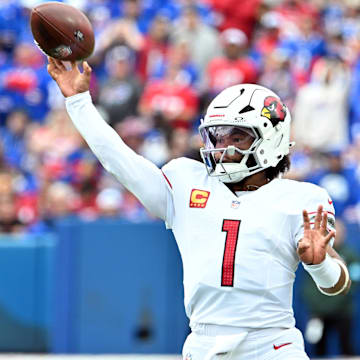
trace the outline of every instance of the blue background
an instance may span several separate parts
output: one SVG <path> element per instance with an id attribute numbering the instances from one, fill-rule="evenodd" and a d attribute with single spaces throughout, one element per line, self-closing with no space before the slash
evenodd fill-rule
<path id="1" fill-rule="evenodd" d="M 92 353 L 180 353 L 182 345 L 189 331 L 187 319 L 184 312 L 181 261 L 176 244 L 171 231 L 166 231 L 162 222 L 136 224 L 108 219 L 89 222 L 69 219 L 59 224 L 55 235 L 13 237 L 3 238 L 0 244 L 0 271 L 1 275 L 0 302 L 0 351 L 15 352 Z M 304 330 L 307 319 L 307 310 L 299 300 L 299 285 L 304 271 L 299 266 L 294 294 L 294 308 L 299 329 Z M 358 309 L 354 332 L 354 340 L 360 338 L 360 318 Z M 338 354 L 336 337 L 330 346 L 333 354 Z M 351 238 L 357 237 L 358 229 L 353 227 L 350 231 Z M 307 350 L 311 356 L 312 348 L 307 343 Z M 357 292 L 357 304 L 360 304 L 360 296 Z M 356 342 L 358 352 L 360 344 Z"/>

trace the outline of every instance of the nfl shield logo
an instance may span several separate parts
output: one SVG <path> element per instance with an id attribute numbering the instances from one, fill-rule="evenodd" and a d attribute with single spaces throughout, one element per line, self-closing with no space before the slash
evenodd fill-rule
<path id="1" fill-rule="evenodd" d="M 231 204 L 231 208 L 234 209 L 240 208 L 239 207 L 240 203 L 241 202 L 237 200 L 233 200 Z"/>
<path id="2" fill-rule="evenodd" d="M 187 353 L 184 360 L 192 360 L 192 355 L 189 353 Z"/>
<path id="3" fill-rule="evenodd" d="M 63 45 L 59 45 L 59 46 L 55 48 L 50 50 L 50 56 L 60 59 L 63 59 L 71 55 L 72 54 L 72 50 L 69 46 Z"/>

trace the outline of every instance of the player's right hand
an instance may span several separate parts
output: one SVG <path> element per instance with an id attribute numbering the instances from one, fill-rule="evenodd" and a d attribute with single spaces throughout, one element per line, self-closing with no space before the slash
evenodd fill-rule
<path id="1" fill-rule="evenodd" d="M 66 69 L 65 65 L 59 60 L 53 58 L 48 56 L 48 64 L 47 69 L 51 77 L 55 80 L 65 98 L 80 93 L 85 92 L 89 90 L 91 75 L 91 68 L 85 60 L 83 63 L 83 72 L 81 73 L 76 62 L 71 62 L 71 69 Z"/>

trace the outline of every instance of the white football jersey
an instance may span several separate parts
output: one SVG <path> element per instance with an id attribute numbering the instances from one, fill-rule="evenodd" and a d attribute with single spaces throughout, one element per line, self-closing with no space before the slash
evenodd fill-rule
<path id="1" fill-rule="evenodd" d="M 334 228 L 334 210 L 331 199 L 325 190 L 313 184 L 282 179 L 276 179 L 254 191 L 243 192 L 239 197 L 230 191 L 227 186 L 216 178 L 208 176 L 202 163 L 184 158 L 169 161 L 162 169 L 167 181 L 171 195 L 168 199 L 166 225 L 173 230 L 183 260 L 185 303 L 186 312 L 190 320 L 190 325 L 200 323 L 235 326 L 247 328 L 290 327 L 295 325 L 292 307 L 292 294 L 295 274 L 299 261 L 296 251 L 297 244 L 303 235 L 303 225 L 302 210 L 306 209 L 312 218 L 320 204 L 329 212 L 329 227 Z"/>
<path id="2" fill-rule="evenodd" d="M 168 227 L 173 230 L 183 260 L 185 301 L 186 312 L 190 319 L 190 325 L 197 323 L 237 326 L 244 328 L 293 327 L 294 323 L 292 304 L 292 288 L 299 260 L 296 251 L 297 243 L 303 236 L 302 210 L 306 209 L 313 218 L 318 207 L 321 203 L 329 214 L 328 226 L 333 228 L 335 220 L 332 202 L 325 190 L 315 185 L 293 181 L 276 179 L 255 191 L 243 192 L 239 197 L 233 194 L 224 183 L 213 177 L 209 177 L 203 163 L 183 158 L 173 160 L 163 167 L 163 174 L 156 166 L 127 147 L 115 131 L 102 118 L 92 103 L 89 91 L 66 98 L 67 110 L 75 125 L 106 170 L 113 174 L 120 182 L 140 200 L 150 213 L 166 221 Z"/>

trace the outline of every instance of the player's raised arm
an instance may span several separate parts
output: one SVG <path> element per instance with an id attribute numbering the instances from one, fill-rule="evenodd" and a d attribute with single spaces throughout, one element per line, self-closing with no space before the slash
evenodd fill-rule
<path id="1" fill-rule="evenodd" d="M 323 207 L 320 205 L 317 210 L 313 228 L 311 226 L 309 215 L 306 210 L 303 211 L 304 233 L 304 237 L 299 241 L 297 251 L 300 259 L 303 263 L 305 268 L 311 276 L 317 285 L 320 291 L 326 295 L 332 296 L 345 293 L 349 290 L 351 283 L 347 266 L 333 248 L 329 244 L 330 240 L 336 235 L 332 229 L 329 233 L 327 230 L 328 216 L 327 212 L 323 212 Z"/>
<path id="2" fill-rule="evenodd" d="M 80 71 L 76 63 L 72 63 L 71 69 L 67 69 L 61 61 L 49 57 L 48 72 L 58 85 L 62 93 L 66 98 L 66 107 L 70 117 L 76 127 L 106 170 L 112 173 L 128 190 L 132 192 L 153 215 L 166 221 L 168 192 L 165 180 L 160 169 L 151 162 L 136 153 L 125 144 L 113 128 L 108 125 L 103 119 L 93 104 L 89 92 L 89 87 L 91 75 L 91 69 L 87 62 L 83 62 L 83 72 Z"/>

